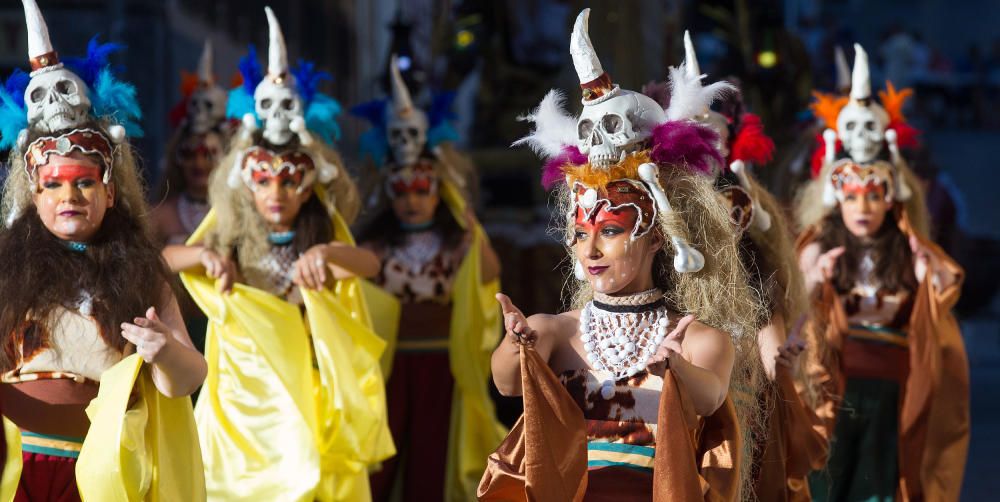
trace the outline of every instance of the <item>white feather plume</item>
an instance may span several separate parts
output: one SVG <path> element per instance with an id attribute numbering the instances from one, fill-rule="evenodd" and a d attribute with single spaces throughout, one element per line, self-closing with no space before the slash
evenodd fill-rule
<path id="1" fill-rule="evenodd" d="M 518 118 L 520 120 L 534 122 L 534 128 L 530 134 L 514 142 L 512 146 L 527 145 L 544 160 L 561 155 L 563 147 L 576 144 L 577 138 L 577 119 L 567 114 L 563 106 L 566 97 L 558 90 L 552 89 L 546 95 L 536 109 L 529 114 Z"/>
<path id="2" fill-rule="evenodd" d="M 666 111 L 669 120 L 691 119 L 708 112 L 712 103 L 716 100 L 738 91 L 734 85 L 725 81 L 720 81 L 704 87 L 701 81 L 706 75 L 689 76 L 685 65 L 683 64 L 678 67 L 670 67 L 669 72 L 671 91 L 670 104 Z"/>

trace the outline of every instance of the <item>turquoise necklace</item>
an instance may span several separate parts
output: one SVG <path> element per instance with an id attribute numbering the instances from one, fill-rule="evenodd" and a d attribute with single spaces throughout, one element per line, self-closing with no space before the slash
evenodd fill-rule
<path id="1" fill-rule="evenodd" d="M 281 246 L 285 246 L 291 244 L 295 236 L 295 231 L 286 231 L 284 232 L 270 232 L 268 236 L 268 241 L 273 245 Z"/>

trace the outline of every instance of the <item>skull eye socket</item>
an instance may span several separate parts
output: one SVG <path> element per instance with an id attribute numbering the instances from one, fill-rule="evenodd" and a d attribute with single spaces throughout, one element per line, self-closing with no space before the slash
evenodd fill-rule
<path id="1" fill-rule="evenodd" d="M 604 130 L 609 133 L 616 133 L 620 131 L 622 127 L 623 121 L 619 115 L 610 114 L 605 116 L 601 119 Z"/>
<path id="2" fill-rule="evenodd" d="M 865 129 L 869 131 L 874 131 L 876 127 L 876 125 L 874 121 L 870 120 L 865 122 Z"/>
<path id="3" fill-rule="evenodd" d="M 29 98 L 33 103 L 40 102 L 44 98 L 46 94 L 46 90 L 42 87 L 38 87 L 31 91 Z"/>
<path id="4" fill-rule="evenodd" d="M 208 111 L 212 111 L 213 107 L 213 103 L 210 101 L 205 100 L 203 103 L 204 108 Z"/>
<path id="5" fill-rule="evenodd" d="M 73 81 L 66 79 L 57 82 L 54 87 L 56 91 L 60 94 L 65 95 L 69 95 L 75 93 L 76 85 Z"/>
<path id="6" fill-rule="evenodd" d="M 415 138 L 418 136 L 418 132 L 417 128 L 413 127 L 410 127 L 406 129 L 407 135 L 411 138 Z"/>
<path id="7" fill-rule="evenodd" d="M 260 103 L 262 108 L 266 110 L 266 109 L 270 109 L 272 105 L 272 100 L 269 98 L 265 98 Z"/>
<path id="8" fill-rule="evenodd" d="M 850 121 L 846 122 L 845 127 L 847 131 L 852 131 L 854 130 L 856 126 L 856 122 L 854 121 Z"/>
<path id="9" fill-rule="evenodd" d="M 584 139 L 588 138 L 591 134 L 593 130 L 594 125 L 592 121 L 588 119 L 584 119 L 579 122 L 578 127 L 578 131 L 579 139 Z"/>
<path id="10" fill-rule="evenodd" d="M 294 107 L 294 101 L 288 98 L 286 98 L 281 101 L 281 107 L 285 110 L 292 110 Z"/>
<path id="11" fill-rule="evenodd" d="M 396 128 L 389 129 L 389 133 L 390 137 L 393 141 L 398 141 L 402 139 L 403 133 L 404 132 L 400 129 Z"/>

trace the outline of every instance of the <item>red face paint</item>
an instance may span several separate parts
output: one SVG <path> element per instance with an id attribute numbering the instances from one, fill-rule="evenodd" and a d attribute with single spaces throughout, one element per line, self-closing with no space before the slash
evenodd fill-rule
<path id="1" fill-rule="evenodd" d="M 425 194 L 431 194 L 433 182 L 430 178 L 424 177 L 419 177 L 407 182 L 400 180 L 391 184 L 392 193 L 396 196 L 400 196 L 408 193 Z"/>
<path id="2" fill-rule="evenodd" d="M 280 185 L 286 181 L 290 180 L 295 187 L 300 186 L 306 172 L 301 169 L 297 169 L 294 174 L 287 169 L 282 169 L 280 172 L 276 173 L 266 169 L 252 171 L 252 175 L 254 183 L 259 184 L 270 181 L 275 181 Z"/>
<path id="3" fill-rule="evenodd" d="M 592 212 L 590 218 L 587 218 L 587 213 L 582 207 L 577 207 L 576 224 L 588 232 L 594 231 L 598 232 L 608 225 L 614 225 L 621 228 L 626 232 L 631 232 L 635 226 L 638 216 L 636 209 L 631 206 L 625 206 L 617 209 L 609 210 L 609 204 L 603 201 L 599 203 L 597 210 Z"/>
<path id="4" fill-rule="evenodd" d="M 96 180 L 101 180 L 101 168 L 91 165 L 65 163 L 63 164 L 47 164 L 38 168 L 39 178 L 42 184 L 54 181 L 62 183 L 72 183 L 84 178 L 92 178 Z"/>
<path id="5" fill-rule="evenodd" d="M 880 199 L 884 199 L 886 195 L 885 187 L 883 183 L 872 180 L 865 184 L 853 183 L 845 183 L 841 188 L 843 195 L 855 195 L 863 197 L 871 193 L 876 193 Z"/>

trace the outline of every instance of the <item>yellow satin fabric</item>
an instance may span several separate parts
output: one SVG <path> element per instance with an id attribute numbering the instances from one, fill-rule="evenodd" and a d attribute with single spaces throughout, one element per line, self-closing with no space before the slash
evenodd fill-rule
<path id="1" fill-rule="evenodd" d="M 340 280 L 333 290 L 302 291 L 305 307 L 304 318 L 298 307 L 263 291 L 238 283 L 228 295 L 218 293 L 212 280 L 202 274 L 182 273 L 182 280 L 210 321 L 205 343 L 210 372 L 195 411 L 203 448 L 207 487 L 212 500 L 342 500 L 357 501 L 370 500 L 367 467 L 396 453 L 387 426 L 384 386 L 379 361 L 386 344 L 373 332 L 362 285 L 357 279 Z M 190 242 L 197 242 L 215 220 L 211 212 Z M 353 244 L 343 222 L 335 217 L 336 235 Z"/>
<path id="2" fill-rule="evenodd" d="M 140 371 L 145 367 L 139 355 L 131 355 L 103 373 L 98 395 L 86 409 L 91 423 L 75 468 L 77 483 L 83 501 L 113 502 L 118 501 L 204 501 L 206 497 L 201 455 L 189 398 L 168 398 L 158 391 L 148 371 Z M 138 397 L 129 407 L 133 394 Z"/>
<path id="3" fill-rule="evenodd" d="M 455 276 L 452 297 L 452 318 L 450 323 L 449 354 L 451 370 L 455 380 L 448 446 L 445 498 L 447 502 L 475 500 L 480 479 L 486 467 L 487 458 L 505 438 L 507 430 L 496 418 L 495 408 L 489 395 L 487 383 L 490 377 L 490 356 L 498 341 L 500 333 L 500 315 L 495 296 L 499 289 L 499 280 L 482 285 L 481 262 L 481 247 L 487 236 L 480 225 L 475 226 L 470 247 Z M 466 205 L 458 190 L 451 183 L 443 182 L 441 192 L 442 198 L 456 220 L 464 228 Z"/>
<path id="4" fill-rule="evenodd" d="M 15 495 L 21 474 L 22 466 L 21 438 L 19 429 L 16 425 L 5 417 L 0 416 L 2 420 L 3 433 L 5 437 L 7 449 L 7 455 L 0 476 L 0 502 L 11 502 Z"/>

